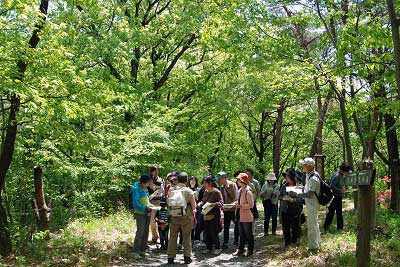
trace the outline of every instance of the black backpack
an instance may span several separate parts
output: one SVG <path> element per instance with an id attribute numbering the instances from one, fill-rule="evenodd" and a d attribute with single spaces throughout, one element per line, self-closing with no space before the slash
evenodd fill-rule
<path id="1" fill-rule="evenodd" d="M 134 209 L 133 205 L 132 196 L 132 187 L 131 185 L 129 191 L 129 195 L 128 206 L 129 210 L 133 210 Z"/>
<path id="2" fill-rule="evenodd" d="M 319 175 L 315 174 L 312 175 L 315 176 L 319 179 L 320 183 L 320 195 L 316 194 L 318 200 L 320 205 L 325 206 L 329 204 L 333 199 L 334 196 L 333 193 L 331 186 L 323 180 L 321 179 Z"/>

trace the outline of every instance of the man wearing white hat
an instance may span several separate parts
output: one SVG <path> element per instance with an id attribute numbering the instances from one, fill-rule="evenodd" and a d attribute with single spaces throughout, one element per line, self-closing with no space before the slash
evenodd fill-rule
<path id="1" fill-rule="evenodd" d="M 304 190 L 304 193 L 299 196 L 305 198 L 305 202 L 307 207 L 307 220 L 308 232 L 309 248 L 310 252 L 314 253 L 318 252 L 319 247 L 321 242 L 320 237 L 320 232 L 318 218 L 318 214 L 320 205 L 316 194 L 320 194 L 320 185 L 319 174 L 315 170 L 315 161 L 311 158 L 306 158 L 299 162 L 303 165 L 303 169 L 306 174 L 306 178 Z"/>
<path id="2" fill-rule="evenodd" d="M 272 172 L 267 175 L 265 184 L 262 186 L 260 194 L 263 200 L 264 212 L 264 236 L 268 236 L 269 225 L 269 221 L 272 220 L 272 234 L 275 235 L 276 233 L 277 223 L 278 205 L 279 187 L 275 173 Z"/>

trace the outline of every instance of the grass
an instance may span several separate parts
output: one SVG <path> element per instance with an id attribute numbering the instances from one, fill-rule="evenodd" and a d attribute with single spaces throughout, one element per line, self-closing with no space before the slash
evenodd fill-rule
<path id="1" fill-rule="evenodd" d="M 134 232 L 134 219 L 131 213 L 127 211 L 120 211 L 101 218 L 92 218 L 77 220 L 69 224 L 66 228 L 55 233 L 41 233 L 34 235 L 29 245 L 18 255 L 14 255 L 7 259 L 0 260 L 0 267 L 48 267 L 52 266 L 63 267 L 91 267 L 119 265 L 117 263 L 130 262 Z M 350 208 L 347 201 L 345 212 L 345 231 L 338 232 L 332 227 L 330 232 L 322 236 L 322 246 L 319 255 L 310 255 L 307 250 L 307 241 L 305 227 L 304 225 L 300 248 L 291 247 L 285 250 L 281 248 L 283 244 L 281 236 L 265 238 L 258 237 L 259 243 L 256 249 L 256 259 L 259 266 L 285 266 L 298 267 L 329 266 L 336 267 L 355 266 L 356 236 L 356 228 L 357 222 L 356 213 Z M 383 266 L 400 267 L 400 214 L 394 214 L 387 210 L 377 208 L 377 226 L 373 233 L 371 244 L 371 266 Z M 325 213 L 321 212 L 320 218 L 322 222 L 325 218 Z"/>

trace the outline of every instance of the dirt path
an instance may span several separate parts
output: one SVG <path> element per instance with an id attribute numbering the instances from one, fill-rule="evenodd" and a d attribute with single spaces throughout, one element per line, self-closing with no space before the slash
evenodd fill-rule
<path id="1" fill-rule="evenodd" d="M 193 244 L 192 257 L 193 262 L 188 266 L 227 266 L 234 267 L 239 266 L 243 267 L 260 265 L 258 266 L 265 266 L 268 261 L 272 259 L 274 255 L 280 252 L 283 244 L 283 240 L 281 227 L 278 223 L 278 229 L 276 237 L 271 235 L 267 237 L 263 237 L 263 211 L 262 206 L 259 206 L 260 218 L 256 221 L 255 240 L 255 249 L 253 257 L 237 257 L 232 255 L 236 250 L 236 246 L 232 245 L 233 231 L 233 225 L 231 225 L 229 249 L 223 250 L 221 254 L 216 256 L 202 253 L 205 249 L 205 245 L 197 243 Z M 160 266 L 171 266 L 167 264 L 167 256 L 165 252 L 161 252 L 154 246 L 150 246 L 150 250 L 145 260 L 136 261 L 132 259 L 127 259 L 117 263 L 115 262 L 109 266 L 116 267 L 149 266 L 153 267 Z M 175 260 L 176 264 L 172 266 L 185 266 L 183 263 L 183 256 L 182 251 L 179 251 Z M 220 233 L 221 245 L 223 234 Z"/>

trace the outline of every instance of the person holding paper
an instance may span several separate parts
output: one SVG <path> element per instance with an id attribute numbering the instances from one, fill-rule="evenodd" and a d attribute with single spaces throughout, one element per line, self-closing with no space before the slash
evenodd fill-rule
<path id="1" fill-rule="evenodd" d="M 317 254 L 321 243 L 320 234 L 318 215 L 320 205 L 317 197 L 320 193 L 320 175 L 315 170 L 315 161 L 311 158 L 306 158 L 300 162 L 303 166 L 303 170 L 306 174 L 306 178 L 305 182 L 304 191 L 300 196 L 304 198 L 307 208 L 307 227 L 308 231 L 309 251 L 313 254 Z"/>
<path id="2" fill-rule="evenodd" d="M 300 237 L 301 229 L 300 217 L 303 209 L 303 199 L 297 196 L 297 193 L 294 191 L 287 192 L 287 188 L 296 186 L 296 173 L 293 169 L 288 169 L 283 175 L 285 179 L 281 187 L 279 196 L 280 202 L 280 216 L 283 230 L 284 238 L 284 242 L 285 248 L 291 244 L 298 246 Z"/>
<path id="3" fill-rule="evenodd" d="M 249 257 L 253 254 L 254 248 L 254 240 L 253 227 L 254 219 L 253 214 L 251 210 L 254 206 L 254 198 L 253 194 L 248 185 L 250 183 L 248 175 L 245 173 L 240 173 L 237 177 L 237 181 L 240 187 L 239 192 L 239 198 L 236 204 L 236 213 L 238 217 L 239 222 L 239 226 L 240 242 L 239 247 L 234 256 L 243 256 L 245 251 L 245 247 L 247 243 L 247 251 L 246 256 Z"/>
<path id="4" fill-rule="evenodd" d="M 279 187 L 275 173 L 271 172 L 267 176 L 265 184 L 262 186 L 260 194 L 263 200 L 264 212 L 264 236 L 268 236 L 269 224 L 270 220 L 272 220 L 272 234 L 276 236 L 277 223 L 278 205 Z"/>
<path id="5" fill-rule="evenodd" d="M 198 203 L 198 206 L 203 209 L 204 229 L 205 238 L 207 250 L 203 253 L 217 255 L 221 253 L 221 248 L 219 238 L 218 236 L 222 229 L 221 222 L 221 209 L 223 206 L 223 199 L 220 191 L 215 187 L 217 186 L 213 177 L 208 175 L 204 180 L 204 184 L 205 192 L 201 202 Z M 210 205 L 213 206 L 208 213 L 204 212 Z"/>
<path id="6" fill-rule="evenodd" d="M 163 180 L 159 175 L 159 167 L 156 165 L 154 165 L 150 167 L 150 175 L 152 178 L 152 182 L 149 187 L 148 189 L 150 197 L 150 203 L 158 207 L 160 206 L 160 201 L 164 196 L 164 191 L 165 185 Z M 151 239 L 151 243 L 156 244 L 158 240 L 159 236 L 157 224 L 155 220 L 156 211 L 154 210 L 153 210 L 151 215 L 150 228 L 152 237 Z"/>
<path id="7" fill-rule="evenodd" d="M 234 203 L 238 198 L 238 190 L 237 185 L 233 182 L 228 180 L 228 175 L 224 172 L 219 172 L 216 177 L 218 185 L 220 185 L 222 197 L 223 197 L 224 205 L 223 212 L 224 210 L 224 241 L 222 249 L 227 249 L 229 240 L 229 231 L 231 223 L 235 221 L 235 208 Z"/>

